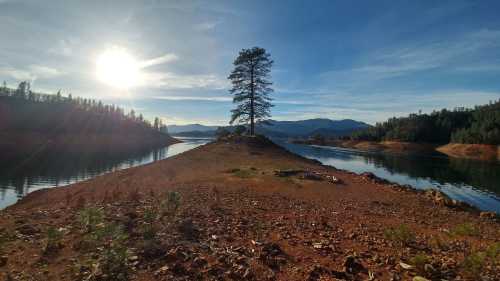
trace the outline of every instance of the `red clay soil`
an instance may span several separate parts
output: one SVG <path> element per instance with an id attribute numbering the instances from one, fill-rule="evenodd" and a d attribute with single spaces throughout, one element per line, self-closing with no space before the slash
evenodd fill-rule
<path id="1" fill-rule="evenodd" d="M 500 160 L 500 146 L 495 145 L 475 144 L 464 144 L 452 143 L 437 148 L 437 150 L 448 155 L 452 157 L 463 158 L 475 159 L 482 160 Z"/>
<path id="2" fill-rule="evenodd" d="M 499 260 L 500 254 L 500 227 L 494 214 L 446 207 L 435 193 L 430 200 L 426 194 L 383 181 L 369 174 L 358 175 L 319 164 L 292 154 L 266 141 L 252 138 L 238 138 L 211 143 L 162 161 L 105 175 L 66 187 L 34 192 L 16 204 L 0 212 L 0 230 L 4 239 L 0 246 L 0 280 L 411 280 L 418 275 L 431 280 L 500 280 Z M 89 209 L 104 213 L 105 219 L 89 228 L 80 217 Z M 48 230 L 54 226 L 63 238 L 54 239 L 54 229 L 48 240 Z M 123 225 L 122 231 L 105 231 L 109 225 Z M 180 202 L 179 209 L 175 208 L 173 202 Z M 167 216 L 161 212 L 168 209 Z"/>
<path id="3" fill-rule="evenodd" d="M 381 142 L 367 141 L 343 140 L 326 140 L 323 144 L 313 140 L 308 140 L 306 141 L 297 141 L 297 143 L 311 144 L 333 146 L 363 150 L 368 151 L 386 152 L 397 153 L 426 153 L 431 152 L 435 150 L 436 145 L 425 143 L 400 142 L 398 141 L 385 141 Z"/>

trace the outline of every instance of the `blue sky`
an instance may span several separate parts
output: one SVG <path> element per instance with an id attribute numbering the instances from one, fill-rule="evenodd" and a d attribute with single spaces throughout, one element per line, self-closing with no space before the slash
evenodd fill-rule
<path id="1" fill-rule="evenodd" d="M 53 92 L 62 89 L 63 93 L 91 97 L 141 111 L 146 117 L 160 116 L 169 124 L 197 123 L 219 125 L 228 123 L 232 106 L 227 78 L 232 66 L 232 62 L 240 49 L 256 46 L 264 47 L 270 52 L 275 63 L 272 73 L 275 88 L 273 119 L 294 120 L 311 118 L 354 119 L 372 123 L 418 111 L 429 112 L 435 109 L 482 104 L 500 97 L 500 1 L 222 1 L 58 1 L 0 0 L 0 79 L 13 86 L 22 80 L 31 80 L 35 90 Z M 102 83 L 96 76 L 96 59 L 109 48 L 121 48 L 145 65 L 141 83 L 129 89 L 118 89 Z"/>

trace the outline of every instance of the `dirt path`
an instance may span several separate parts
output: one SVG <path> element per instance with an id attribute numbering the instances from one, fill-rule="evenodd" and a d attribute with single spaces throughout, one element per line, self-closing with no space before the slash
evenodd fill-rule
<path id="1" fill-rule="evenodd" d="M 426 194 L 383 182 L 369 174 L 362 176 L 334 169 L 289 153 L 263 140 L 239 138 L 212 143 L 159 162 L 106 175 L 66 187 L 34 192 L 15 205 L 0 212 L 0 280 L 400 280 L 411 280 L 417 275 L 433 280 L 479 280 L 481 275 L 499 281 L 500 227 L 493 214 L 465 211 L 456 202 L 452 204 L 438 194 Z"/>

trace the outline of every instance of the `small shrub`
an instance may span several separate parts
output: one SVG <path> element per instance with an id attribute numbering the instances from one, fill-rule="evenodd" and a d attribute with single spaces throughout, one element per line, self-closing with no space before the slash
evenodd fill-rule
<path id="1" fill-rule="evenodd" d="M 104 237 L 105 246 L 101 256 L 99 258 L 100 269 L 105 277 L 103 280 L 129 280 L 130 268 L 129 261 L 130 253 L 125 244 L 128 237 L 120 226 L 115 224 L 110 224 L 106 229 Z"/>
<path id="2" fill-rule="evenodd" d="M 385 230 L 384 234 L 385 238 L 391 241 L 399 243 L 403 246 L 409 244 L 415 240 L 415 235 L 412 231 L 407 225 L 401 224 L 399 226 Z"/>
<path id="3" fill-rule="evenodd" d="M 173 191 L 167 193 L 166 199 L 161 203 L 160 207 L 162 211 L 162 216 L 164 216 L 168 215 L 173 216 L 176 214 L 181 203 L 181 197 L 180 193 Z"/>
<path id="4" fill-rule="evenodd" d="M 57 252 L 62 246 L 62 243 L 63 233 L 54 227 L 50 227 L 47 231 L 47 241 L 46 246 L 44 252 L 46 254 Z"/>
<path id="5" fill-rule="evenodd" d="M 498 242 L 491 245 L 486 249 L 486 253 L 487 257 L 491 259 L 494 262 L 499 262 L 500 260 L 500 242 Z"/>
<path id="6" fill-rule="evenodd" d="M 473 224 L 469 223 L 458 224 L 455 228 L 452 229 L 451 234 L 457 236 L 477 236 L 479 235 L 479 231 Z"/>
<path id="7" fill-rule="evenodd" d="M 449 249 L 449 243 L 441 237 L 439 236 L 435 236 L 431 238 L 430 242 L 431 246 L 438 249 L 442 251 L 445 251 Z"/>
<path id="8" fill-rule="evenodd" d="M 465 274 L 469 277 L 474 279 L 475 280 L 479 280 L 480 275 L 483 270 L 485 266 L 486 260 L 486 254 L 483 252 L 476 252 L 466 257 L 462 264 L 462 268 Z"/>
<path id="9" fill-rule="evenodd" d="M 94 232 L 97 228 L 98 225 L 103 223 L 104 217 L 104 212 L 101 208 L 89 207 L 81 210 L 78 214 L 78 220 L 80 224 L 86 233 L 90 233 Z"/>
<path id="10" fill-rule="evenodd" d="M 128 280 L 130 273 L 130 267 L 128 261 L 130 255 L 126 247 L 118 246 L 113 247 L 105 249 L 100 259 L 99 258 L 102 272 L 107 277 L 102 280 Z"/>
<path id="11" fill-rule="evenodd" d="M 425 275 L 425 265 L 430 263 L 431 260 L 430 259 L 427 255 L 423 254 L 418 254 L 410 259 L 410 264 L 414 265 L 418 273 L 422 274 L 420 275 Z"/>
<path id="12" fill-rule="evenodd" d="M 143 227 L 143 239 L 146 240 L 152 240 L 156 238 L 157 232 L 156 228 L 154 224 L 158 216 L 158 215 L 155 209 L 151 208 L 150 209 L 146 209 L 144 213 L 144 221 L 145 223 Z"/>

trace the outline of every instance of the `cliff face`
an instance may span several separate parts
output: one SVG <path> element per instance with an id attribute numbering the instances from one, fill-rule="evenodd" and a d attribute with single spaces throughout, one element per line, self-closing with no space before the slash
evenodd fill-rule
<path id="1" fill-rule="evenodd" d="M 152 164 L 120 171 L 66 187 L 33 192 L 16 204 L 0 212 L 0 228 L 4 236 L 0 257 L 0 278 L 13 280 L 29 278 L 35 280 L 270 280 L 367 280 L 373 278 L 380 280 L 411 280 L 415 274 L 431 279 L 462 280 L 499 279 L 498 264 L 488 255 L 481 259 L 480 268 L 468 266 L 468 260 L 491 253 L 498 253 L 500 228 L 494 214 L 464 211 L 469 207 L 450 201 L 436 193 L 417 192 L 379 179 L 369 173 L 358 175 L 328 167 L 292 154 L 269 142 L 256 138 L 227 138 Z"/>

